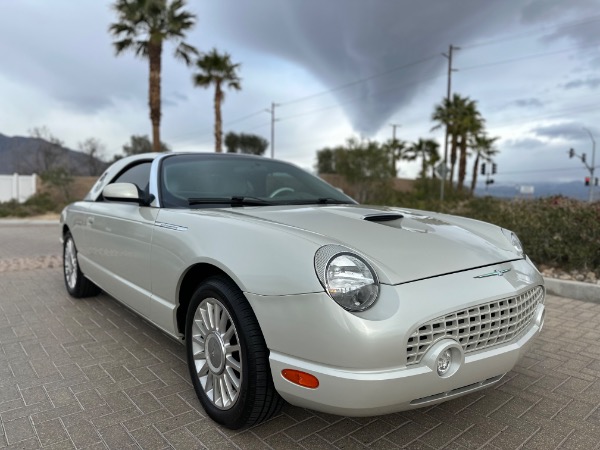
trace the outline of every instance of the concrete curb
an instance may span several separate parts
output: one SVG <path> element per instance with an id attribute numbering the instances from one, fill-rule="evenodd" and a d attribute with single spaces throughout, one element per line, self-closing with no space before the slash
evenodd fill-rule
<path id="1" fill-rule="evenodd" d="M 547 293 L 558 296 L 579 300 L 597 303 L 600 303 L 600 285 L 596 284 L 587 283 L 576 281 L 562 280 L 544 277 Z"/>
<path id="2" fill-rule="evenodd" d="M 9 225 L 9 226 L 20 225 L 58 225 L 60 220 L 48 220 L 42 219 L 38 220 L 34 219 L 0 219 L 0 226 Z"/>

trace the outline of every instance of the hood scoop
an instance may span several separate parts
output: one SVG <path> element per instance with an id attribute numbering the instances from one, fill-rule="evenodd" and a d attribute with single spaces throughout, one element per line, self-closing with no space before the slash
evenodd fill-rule
<path id="1" fill-rule="evenodd" d="M 404 217 L 402 214 L 396 213 L 382 213 L 380 214 L 370 214 L 363 217 L 363 221 L 364 220 L 371 222 L 386 222 L 401 219 Z"/>

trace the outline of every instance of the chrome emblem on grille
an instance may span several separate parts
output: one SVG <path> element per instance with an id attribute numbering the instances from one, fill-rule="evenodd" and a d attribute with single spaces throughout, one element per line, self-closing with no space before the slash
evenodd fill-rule
<path id="1" fill-rule="evenodd" d="M 473 277 L 476 278 L 483 278 L 495 276 L 502 276 L 506 273 L 510 271 L 512 269 L 501 269 L 499 270 L 497 269 L 492 272 L 477 276 Z"/>

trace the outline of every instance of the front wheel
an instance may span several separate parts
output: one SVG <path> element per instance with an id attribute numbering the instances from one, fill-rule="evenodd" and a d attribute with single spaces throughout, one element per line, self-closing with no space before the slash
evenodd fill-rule
<path id="1" fill-rule="evenodd" d="M 67 232 L 64 237 L 63 252 L 63 270 L 65 285 L 68 292 L 72 297 L 79 298 L 94 296 L 100 293 L 100 288 L 84 276 L 79 267 L 77 249 L 71 233 Z"/>
<path id="2" fill-rule="evenodd" d="M 186 319 L 186 346 L 188 365 L 193 385 L 197 395 L 206 412 L 214 421 L 231 429 L 237 429 L 253 425 L 268 419 L 279 411 L 283 403 L 273 384 L 268 358 L 268 350 L 255 315 L 243 294 L 231 281 L 222 277 L 215 277 L 207 280 L 194 293 L 189 306 Z"/>

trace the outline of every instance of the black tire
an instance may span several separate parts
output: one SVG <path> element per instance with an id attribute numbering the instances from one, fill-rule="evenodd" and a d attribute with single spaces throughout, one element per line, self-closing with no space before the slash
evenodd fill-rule
<path id="1" fill-rule="evenodd" d="M 237 286 L 225 277 L 212 277 L 201 284 L 193 295 L 187 312 L 185 333 L 187 361 L 193 386 L 199 399 L 207 414 L 216 422 L 230 429 L 238 429 L 254 425 L 266 420 L 279 412 L 284 402 L 274 387 L 269 362 L 269 352 L 255 315 L 243 294 Z M 214 314 L 215 323 L 220 322 L 215 327 L 207 326 L 203 316 L 195 317 L 197 313 Z M 235 386 L 234 382 L 239 382 L 239 389 Z M 240 364 L 241 370 L 234 368 Z M 195 350 L 198 358 L 194 358 Z"/>
<path id="2" fill-rule="evenodd" d="M 77 250 L 71 233 L 67 232 L 64 236 L 63 241 L 63 274 L 66 288 L 68 292 L 72 297 L 79 298 L 89 297 L 98 295 L 101 291 L 99 287 L 84 276 L 80 269 L 77 256 Z"/>

